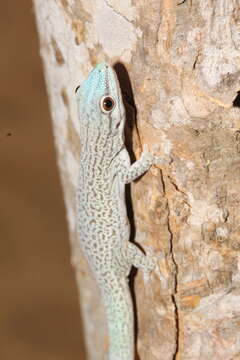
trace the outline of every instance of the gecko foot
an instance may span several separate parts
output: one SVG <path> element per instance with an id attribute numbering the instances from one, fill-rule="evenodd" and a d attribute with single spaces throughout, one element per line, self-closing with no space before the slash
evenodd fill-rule
<path id="1" fill-rule="evenodd" d="M 156 265 L 156 261 L 154 257 L 150 257 L 145 255 L 137 246 L 132 243 L 130 243 L 128 244 L 127 253 L 127 257 L 136 268 L 140 268 L 146 271 L 150 271 L 154 269 Z"/>

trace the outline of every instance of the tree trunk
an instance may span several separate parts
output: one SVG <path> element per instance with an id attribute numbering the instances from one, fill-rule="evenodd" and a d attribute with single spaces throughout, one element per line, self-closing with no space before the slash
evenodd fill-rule
<path id="1" fill-rule="evenodd" d="M 90 360 L 103 360 L 107 349 L 107 335 L 104 312 L 97 286 L 82 255 L 76 236 L 75 197 L 80 147 L 79 142 L 79 129 L 74 90 L 84 79 L 93 66 L 104 60 L 112 64 L 119 63 L 116 67 L 121 81 L 124 76 L 124 64 L 130 76 L 137 112 L 137 125 L 128 124 L 128 142 L 137 158 L 143 145 L 148 143 L 157 154 L 169 154 L 173 160 L 170 165 L 162 169 L 154 168 L 131 186 L 131 194 L 135 226 L 135 240 L 149 253 L 154 253 L 158 258 L 158 269 L 149 277 L 145 277 L 140 270 L 135 277 L 134 290 L 138 322 L 137 345 L 139 357 L 143 360 L 199 360 L 240 359 L 240 213 L 239 209 L 240 165 L 240 98 L 238 94 L 240 73 L 240 5 L 239 0 L 166 0 L 134 1 L 98 0 L 94 1 L 74 0 L 34 0 L 42 54 L 53 120 L 53 125 L 64 192 L 71 239 L 73 264 L 80 263 L 80 269 L 76 266 L 76 273 L 82 312 L 85 324 L 85 337 Z M 131 95 L 130 87 L 125 87 L 130 99 Z"/>

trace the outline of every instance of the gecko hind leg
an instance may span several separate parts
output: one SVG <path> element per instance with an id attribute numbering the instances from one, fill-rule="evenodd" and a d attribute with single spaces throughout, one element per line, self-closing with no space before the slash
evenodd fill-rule
<path id="1" fill-rule="evenodd" d="M 154 258 L 147 256 L 134 244 L 133 243 L 129 243 L 127 249 L 127 256 L 129 261 L 137 268 L 141 268 L 144 270 L 152 270 L 155 268 L 156 264 L 154 260 Z"/>

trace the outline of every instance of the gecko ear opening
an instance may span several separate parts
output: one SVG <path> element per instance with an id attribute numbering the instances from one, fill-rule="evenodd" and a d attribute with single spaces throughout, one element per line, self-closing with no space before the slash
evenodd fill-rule
<path id="1" fill-rule="evenodd" d="M 75 94 L 76 94 L 78 89 L 79 89 L 80 85 L 78 86 L 77 86 L 75 90 Z"/>

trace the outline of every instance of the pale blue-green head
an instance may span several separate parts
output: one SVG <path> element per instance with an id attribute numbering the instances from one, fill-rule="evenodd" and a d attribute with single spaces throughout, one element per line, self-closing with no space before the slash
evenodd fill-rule
<path id="1" fill-rule="evenodd" d="M 123 135 L 125 118 L 125 111 L 122 99 L 120 88 L 116 74 L 113 68 L 108 63 L 100 63 L 94 68 L 83 83 L 76 89 L 76 93 L 78 108 L 80 122 L 84 125 L 94 127 L 99 130 L 114 136 L 118 134 L 123 139 Z"/>

